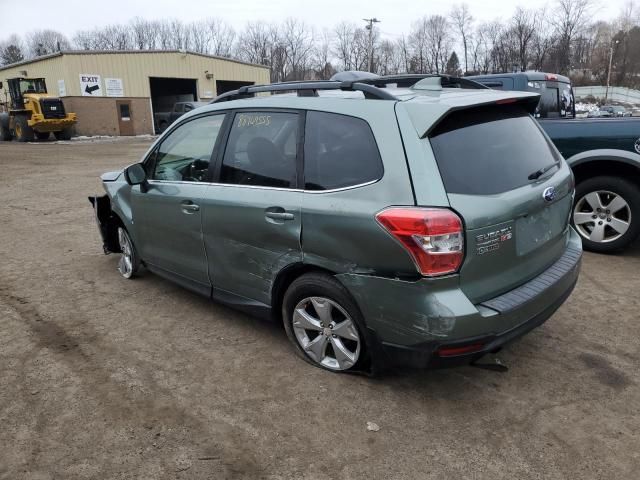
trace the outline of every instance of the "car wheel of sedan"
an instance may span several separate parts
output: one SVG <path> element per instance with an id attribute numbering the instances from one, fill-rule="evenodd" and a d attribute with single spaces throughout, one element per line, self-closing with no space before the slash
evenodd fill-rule
<path id="1" fill-rule="evenodd" d="M 140 262 L 132 241 L 127 231 L 123 227 L 118 227 L 118 240 L 121 251 L 121 255 L 118 264 L 118 270 L 123 277 L 129 279 L 136 275 L 140 266 Z"/>
<path id="2" fill-rule="evenodd" d="M 333 371 L 346 371 L 353 370 L 365 362 L 366 354 L 364 331 L 360 313 L 355 303 L 344 287 L 332 277 L 324 274 L 310 273 L 302 276 L 295 280 L 286 292 L 283 303 L 283 314 L 285 329 L 299 356 L 308 362 L 318 367 Z"/>
<path id="3" fill-rule="evenodd" d="M 596 252 L 607 253 L 619 250 L 627 246 L 635 240 L 640 233 L 640 193 L 636 185 L 623 178 L 602 176 L 589 179 L 579 184 L 576 189 L 576 197 L 572 217 L 572 222 L 575 228 L 582 238 L 584 248 Z"/>

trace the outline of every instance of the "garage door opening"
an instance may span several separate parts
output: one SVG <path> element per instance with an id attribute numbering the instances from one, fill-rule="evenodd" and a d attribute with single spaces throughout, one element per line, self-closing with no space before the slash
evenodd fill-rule
<path id="1" fill-rule="evenodd" d="M 216 92 L 218 96 L 229 91 L 237 90 L 239 88 L 243 86 L 254 85 L 254 82 L 233 81 L 229 81 L 217 80 L 216 83 Z"/>
<path id="2" fill-rule="evenodd" d="M 171 112 L 175 103 L 185 101 L 198 101 L 197 88 L 197 79 L 178 78 L 150 77 L 150 86 L 152 109 L 154 124 L 154 130 L 156 134 L 161 132 L 167 125 L 167 115 L 162 115 L 168 112 Z"/>

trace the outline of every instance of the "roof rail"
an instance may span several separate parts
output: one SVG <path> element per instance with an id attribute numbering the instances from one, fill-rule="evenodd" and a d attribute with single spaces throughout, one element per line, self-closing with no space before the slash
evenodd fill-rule
<path id="1" fill-rule="evenodd" d="M 383 87 L 390 84 L 395 84 L 400 88 L 409 88 L 413 86 L 418 82 L 426 78 L 439 78 L 441 87 L 446 88 L 482 89 L 489 89 L 478 82 L 464 78 L 442 74 L 402 74 L 398 75 L 383 76 L 376 78 L 358 80 L 359 82 L 374 85 L 378 87 Z"/>
<path id="2" fill-rule="evenodd" d="M 358 71 L 337 72 L 331 79 L 341 81 L 346 80 L 373 85 L 380 88 L 383 88 L 390 84 L 394 84 L 399 88 L 409 88 L 413 86 L 418 82 L 426 78 L 440 78 L 439 84 L 443 88 L 487 89 L 487 87 L 475 81 L 469 79 L 443 74 L 401 74 L 382 76 L 376 75 L 368 72 Z"/>
<path id="3" fill-rule="evenodd" d="M 276 92 L 293 91 L 297 92 L 298 96 L 317 96 L 318 90 L 329 90 L 358 91 L 363 92 L 364 96 L 369 99 L 392 100 L 398 100 L 395 96 L 384 90 L 373 85 L 367 84 L 361 81 L 342 82 L 329 80 L 327 81 L 305 81 L 285 82 L 262 85 L 244 86 L 236 90 L 227 92 L 218 96 L 209 103 L 213 103 L 254 97 L 256 93 L 267 92 Z"/>

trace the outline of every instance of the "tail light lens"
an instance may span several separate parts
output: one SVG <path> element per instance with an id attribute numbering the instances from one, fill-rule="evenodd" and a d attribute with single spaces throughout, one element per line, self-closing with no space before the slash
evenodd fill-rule
<path id="1" fill-rule="evenodd" d="M 376 220 L 392 235 L 398 240 L 412 257 L 421 274 L 429 277 L 453 273 L 459 270 L 462 263 L 464 251 L 462 222 L 456 214 L 446 209 L 403 207 L 394 207 L 383 210 L 376 215 Z"/>

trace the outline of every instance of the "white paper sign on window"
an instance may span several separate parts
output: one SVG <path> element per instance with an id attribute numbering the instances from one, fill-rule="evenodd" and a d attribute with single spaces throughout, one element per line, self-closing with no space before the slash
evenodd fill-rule
<path id="1" fill-rule="evenodd" d="M 58 93 L 59 97 L 63 97 L 67 95 L 66 91 L 66 87 L 65 82 L 62 78 L 61 80 L 58 80 Z"/>
<path id="2" fill-rule="evenodd" d="M 111 97 L 124 97 L 123 80 L 120 78 L 105 78 L 105 84 L 106 96 Z"/>

